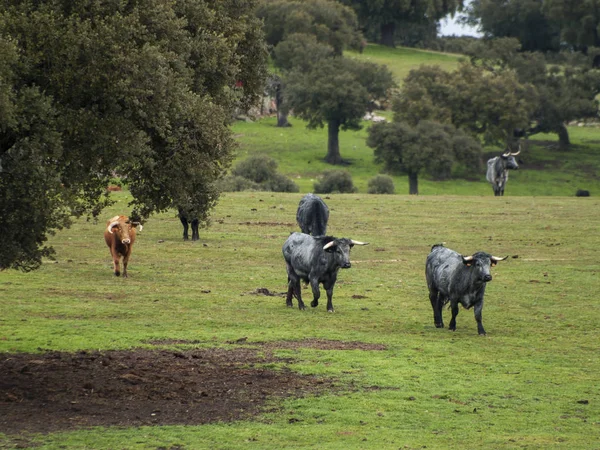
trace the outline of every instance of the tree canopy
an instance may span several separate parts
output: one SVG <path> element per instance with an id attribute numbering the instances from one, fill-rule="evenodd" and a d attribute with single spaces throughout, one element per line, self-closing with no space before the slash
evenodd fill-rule
<path id="1" fill-rule="evenodd" d="M 479 136 L 489 143 L 507 143 L 512 139 L 514 129 L 527 127 L 538 100 L 538 94 L 533 85 L 520 82 L 514 70 L 498 68 L 492 70 L 486 67 L 473 65 L 465 61 L 460 64 L 458 69 L 452 72 L 446 72 L 437 66 L 421 66 L 409 73 L 394 103 L 394 120 L 415 125 L 424 120 L 432 120 L 442 123 L 450 123 L 474 136 Z"/>
<path id="2" fill-rule="evenodd" d="M 414 126 L 404 122 L 378 123 L 370 127 L 367 141 L 367 145 L 373 148 L 376 162 L 383 163 L 385 171 L 396 174 L 403 173 L 409 174 L 409 194 L 418 194 L 418 174 L 425 170 L 438 179 L 449 178 L 453 165 L 458 162 L 462 163 L 471 171 L 478 173 L 480 166 L 480 154 L 481 148 L 477 140 L 451 125 L 423 120 Z"/>
<path id="3" fill-rule="evenodd" d="M 328 147 L 325 159 L 329 164 L 339 164 L 343 162 L 339 147 L 339 131 L 360 129 L 362 119 L 372 101 L 387 97 L 394 84 L 391 72 L 387 68 L 371 63 L 366 63 L 343 58 L 322 59 L 319 64 L 313 65 L 309 71 L 297 69 L 292 71 L 287 78 L 285 94 L 287 103 L 297 116 L 307 121 L 307 128 L 328 127 Z"/>
<path id="4" fill-rule="evenodd" d="M 105 188 L 115 172 L 127 182 L 134 198 L 133 205 L 144 216 L 176 206 L 187 208 L 204 220 L 219 195 L 211 185 L 229 165 L 234 144 L 228 125 L 234 109 L 254 102 L 262 92 L 266 70 L 266 55 L 260 21 L 255 17 L 253 0 L 178 0 L 166 3 L 158 0 L 99 1 L 94 2 L 2 0 L 0 18 L 0 213 L 0 268 L 36 269 L 44 256 L 52 255 L 52 249 L 44 246 L 48 235 L 70 224 L 71 218 L 87 214 L 97 217 L 110 200 Z"/>
<path id="5" fill-rule="evenodd" d="M 463 0 L 447 0 L 443 1 L 435 0 L 342 0 L 342 2 L 350 6 L 355 10 L 362 28 L 366 30 L 379 29 L 380 44 L 392 47 L 395 45 L 395 36 L 397 28 L 409 25 L 420 25 L 436 23 L 442 18 L 449 14 L 453 14 L 463 6 Z M 422 29 L 427 33 L 427 26 Z"/>

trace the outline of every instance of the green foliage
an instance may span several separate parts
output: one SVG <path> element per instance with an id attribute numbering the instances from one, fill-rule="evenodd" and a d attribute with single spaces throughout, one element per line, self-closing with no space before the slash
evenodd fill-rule
<path id="1" fill-rule="evenodd" d="M 486 143 L 503 143 L 512 140 L 514 129 L 527 127 L 538 100 L 538 94 L 533 85 L 526 82 L 520 82 L 513 70 L 491 69 L 462 62 L 456 71 L 449 73 L 443 71 L 438 67 L 429 67 L 423 66 L 411 72 L 405 80 L 401 90 L 393 105 L 395 120 L 404 121 L 415 124 L 422 120 L 432 120 L 444 123 L 451 123 L 457 128 L 463 129 L 475 136 L 481 136 Z"/>
<path id="2" fill-rule="evenodd" d="M 461 161 L 475 168 L 479 168 L 480 150 L 478 142 L 448 124 L 444 125 L 434 122 L 421 120 L 415 127 L 403 122 L 383 123 L 374 124 L 369 130 L 367 145 L 374 149 L 375 160 L 384 164 L 384 169 L 393 173 L 408 173 L 410 182 L 409 194 L 418 194 L 417 176 L 422 170 L 426 170 L 436 179 L 441 180 L 450 178 L 454 162 Z"/>
<path id="3" fill-rule="evenodd" d="M 394 182 L 391 176 L 379 174 L 372 178 L 368 182 L 368 188 L 367 192 L 370 194 L 395 194 Z"/>
<path id="4" fill-rule="evenodd" d="M 497 1 L 489 0 L 473 0 L 468 7 L 468 23 L 479 26 L 485 37 L 490 38 L 500 38 L 505 37 L 518 39 L 524 51 L 558 51 L 560 47 L 560 28 L 557 22 L 548 17 L 543 10 L 543 2 L 539 1 L 523 0 Z"/>
<path id="5" fill-rule="evenodd" d="M 233 175 L 228 175 L 215 182 L 215 186 L 219 192 L 235 192 L 251 190 L 258 191 L 263 190 L 261 185 L 241 176 Z"/>
<path id="6" fill-rule="evenodd" d="M 353 183 L 351 174 L 345 170 L 326 170 L 321 175 L 319 181 L 314 182 L 314 192 L 323 194 L 336 192 L 339 193 L 351 193 L 357 191 Z"/>
<path id="7" fill-rule="evenodd" d="M 257 16 L 264 21 L 265 36 L 267 43 L 273 47 L 277 47 L 279 43 L 287 39 L 294 40 L 298 34 L 311 35 L 320 43 L 328 45 L 336 55 L 341 55 L 343 50 L 347 48 L 358 48 L 363 40 L 358 27 L 356 16 L 352 10 L 336 1 L 326 0 L 310 0 L 306 1 L 290 0 L 277 0 L 267 1 L 263 0 L 257 10 Z"/>
<path id="8" fill-rule="evenodd" d="M 285 95 L 287 103 L 297 116 L 307 121 L 309 128 L 323 127 L 327 123 L 329 132 L 327 161 L 332 164 L 342 163 L 338 140 L 339 130 L 356 130 L 362 128 L 362 119 L 372 101 L 386 98 L 390 89 L 394 86 L 391 72 L 384 67 L 374 64 L 341 58 L 327 59 L 308 71 L 293 70 L 288 76 Z"/>
<path id="9" fill-rule="evenodd" d="M 278 192 L 298 192 L 299 188 L 293 181 L 283 175 L 277 173 L 277 162 L 272 158 L 263 154 L 255 154 L 244 160 L 239 162 L 232 170 L 233 178 L 228 178 L 222 186 L 234 190 L 260 189 Z M 240 178 L 247 179 L 249 183 L 242 182 Z"/>
<path id="10" fill-rule="evenodd" d="M 564 123 L 589 117 L 596 118 L 598 113 L 598 102 L 596 97 L 600 91 L 600 70 L 593 65 L 594 52 L 587 56 L 579 53 L 567 52 L 553 55 L 550 61 L 548 57 L 541 53 L 519 53 L 519 43 L 513 39 L 498 39 L 481 43 L 471 46 L 469 53 L 474 64 L 483 65 L 489 70 L 495 70 L 498 66 L 512 68 L 521 82 L 533 84 L 539 93 L 529 120 L 531 125 L 524 128 L 528 135 L 544 132 L 558 133 L 561 146 L 567 149 L 570 143 Z"/>
<path id="11" fill-rule="evenodd" d="M 341 0 L 345 4 L 351 6 L 356 12 L 362 27 L 368 31 L 369 36 L 385 45 L 393 47 L 399 38 L 406 44 L 407 40 L 415 42 L 415 37 L 410 38 L 405 33 L 409 29 L 419 42 L 429 38 L 438 21 L 443 17 L 456 12 L 463 2 L 459 0 L 449 0 L 442 2 L 435 0 L 389 0 L 385 1 L 377 0 Z"/>
<path id="12" fill-rule="evenodd" d="M 227 126 L 235 107 L 245 107 L 262 95 L 267 56 L 261 36 L 260 21 L 253 16 L 253 0 L 212 2 L 180 1 L 172 3 L 149 0 L 117 2 L 37 2 L 6 0 L 1 2 L 0 27 L 0 203 L 3 231 L 0 238 L 0 268 L 34 269 L 51 250 L 40 248 L 48 234 L 69 224 L 71 217 L 86 214 L 97 216 L 107 204 L 105 189 L 114 172 L 126 180 L 134 197 L 130 203 L 143 216 L 177 206 L 183 207 L 204 222 L 219 196 L 211 185 L 229 165 L 234 144 Z"/>
<path id="13" fill-rule="evenodd" d="M 559 23 L 561 31 L 561 39 L 572 46 L 577 50 L 581 50 L 585 51 L 591 47 L 600 47 L 600 35 L 598 31 L 600 24 L 600 17 L 597 0 L 582 0 L 575 2 L 567 0 L 551 0 L 544 2 L 543 10 L 549 18 Z"/>

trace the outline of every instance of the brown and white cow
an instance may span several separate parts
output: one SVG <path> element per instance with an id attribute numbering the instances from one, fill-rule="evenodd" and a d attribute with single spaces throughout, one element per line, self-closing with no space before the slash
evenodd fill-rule
<path id="1" fill-rule="evenodd" d="M 129 259 L 131 255 L 132 249 L 136 236 L 136 231 L 135 227 L 139 225 L 139 231 L 142 231 L 142 225 L 138 222 L 131 222 L 128 216 L 120 215 L 114 217 L 107 221 L 107 227 L 104 233 L 105 241 L 110 250 L 114 266 L 114 274 L 120 277 L 120 259 L 123 258 L 123 277 L 127 277 L 127 267 Z"/>

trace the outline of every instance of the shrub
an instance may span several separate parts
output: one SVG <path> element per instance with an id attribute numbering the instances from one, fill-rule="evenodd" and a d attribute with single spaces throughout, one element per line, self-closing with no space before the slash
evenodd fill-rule
<path id="1" fill-rule="evenodd" d="M 314 183 L 314 193 L 331 193 L 333 192 L 348 193 L 356 192 L 356 188 L 354 187 L 350 172 L 343 170 L 328 170 L 323 172 L 322 179 Z"/>
<path id="2" fill-rule="evenodd" d="M 250 190 L 263 190 L 261 185 L 241 176 L 229 175 L 217 181 L 215 184 L 218 190 L 222 192 L 236 192 Z"/>
<path id="3" fill-rule="evenodd" d="M 290 192 L 292 193 L 299 192 L 299 188 L 297 184 L 292 180 L 281 174 L 276 173 L 268 180 L 263 184 L 264 189 L 267 190 L 277 192 Z"/>
<path id="4" fill-rule="evenodd" d="M 262 183 L 273 178 L 276 175 L 277 163 L 274 159 L 266 155 L 260 154 L 249 156 L 246 160 L 240 162 L 233 168 L 232 173 L 235 176 L 243 177 L 256 183 Z"/>
<path id="5" fill-rule="evenodd" d="M 395 189 L 393 180 L 390 176 L 386 175 L 378 175 L 368 180 L 368 194 L 395 194 Z"/>

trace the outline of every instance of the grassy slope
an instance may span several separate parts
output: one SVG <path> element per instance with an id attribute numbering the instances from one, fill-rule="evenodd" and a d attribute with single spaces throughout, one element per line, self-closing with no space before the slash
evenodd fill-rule
<path id="1" fill-rule="evenodd" d="M 214 225 L 201 233 L 202 243 L 181 242 L 181 229 L 174 213 L 153 217 L 138 238 L 128 280 L 113 277 L 109 253 L 102 240 L 103 225 L 83 222 L 51 239 L 57 250 L 57 260 L 32 273 L 0 272 L 0 352 L 144 347 L 145 340 L 161 338 L 198 340 L 207 345 L 221 345 L 244 336 L 251 342 L 313 337 L 387 344 L 387 351 L 281 351 L 277 354 L 293 357 L 292 370 L 335 377 L 341 385 L 357 388 L 346 394 L 285 401 L 282 412 L 239 423 L 193 427 L 165 427 L 130 429 L 95 429 L 40 437 L 41 448 L 149 448 L 179 446 L 187 448 L 401 448 L 515 448 L 586 448 L 600 438 L 600 410 L 597 311 L 600 269 L 597 256 L 600 202 L 595 198 L 535 197 L 417 196 L 331 195 L 327 202 L 331 210 L 330 232 L 371 242 L 370 246 L 353 249 L 353 268 L 342 272 L 334 296 L 336 314 L 326 314 L 324 305 L 302 312 L 284 307 L 284 298 L 250 295 L 259 286 L 275 292 L 285 291 L 285 269 L 279 249 L 289 233 L 297 228 L 294 221 L 299 194 L 239 193 L 226 195 L 216 208 Z M 482 249 L 501 256 L 515 256 L 495 267 L 483 314 L 488 337 L 478 337 L 472 312 L 461 310 L 456 333 L 434 328 L 423 274 L 424 260 L 432 243 L 442 241 L 464 253 Z M 119 201 L 105 216 L 126 210 L 127 193 L 118 193 Z"/>

